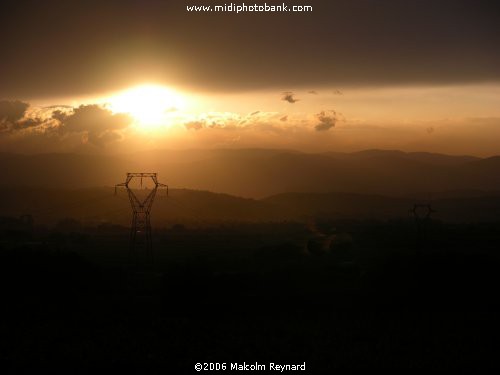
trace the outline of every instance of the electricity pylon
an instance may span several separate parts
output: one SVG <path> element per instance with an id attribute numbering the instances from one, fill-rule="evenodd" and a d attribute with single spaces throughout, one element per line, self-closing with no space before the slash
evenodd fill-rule
<path id="1" fill-rule="evenodd" d="M 132 255 L 137 259 L 139 255 L 141 249 L 144 255 L 148 255 L 152 260 L 152 241 L 151 232 L 150 213 L 158 188 L 166 188 L 168 193 L 168 186 L 158 182 L 156 173 L 128 173 L 125 182 L 115 185 L 115 196 L 119 187 L 126 187 L 133 213 L 130 235 L 130 250 Z M 143 187 L 143 179 L 151 179 L 153 182 L 153 186 L 148 194 L 143 198 L 138 197 L 129 183 L 135 178 L 140 178 L 140 186 Z"/>
<path id="2" fill-rule="evenodd" d="M 430 203 L 426 204 L 419 204 L 415 203 L 412 209 L 409 210 L 410 215 L 414 217 L 417 229 L 417 249 L 419 252 L 424 242 L 427 238 L 427 229 L 430 219 L 431 215 L 436 212 L 432 207 Z"/>

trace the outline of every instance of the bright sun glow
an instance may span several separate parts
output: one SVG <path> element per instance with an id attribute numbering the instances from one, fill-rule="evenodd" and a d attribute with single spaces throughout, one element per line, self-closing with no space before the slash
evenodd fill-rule
<path id="1" fill-rule="evenodd" d="M 163 86 L 155 85 L 142 85 L 121 92 L 108 98 L 107 101 L 112 111 L 116 113 L 128 113 L 137 120 L 139 126 L 143 128 L 157 128 L 168 124 L 168 114 L 178 111 L 184 106 L 184 99 L 181 95 L 170 89 Z"/>

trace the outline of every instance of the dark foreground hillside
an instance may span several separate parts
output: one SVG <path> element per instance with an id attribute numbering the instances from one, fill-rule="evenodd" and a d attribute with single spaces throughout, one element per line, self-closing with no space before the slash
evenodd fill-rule
<path id="1" fill-rule="evenodd" d="M 227 224 L 208 227 L 175 226 L 154 233 L 154 263 L 142 256 L 134 263 L 128 256 L 128 229 L 120 226 L 36 228 L 22 232 L 3 232 L 0 244 L 0 268 L 2 303 L 0 356 L 7 369 L 56 367 L 73 372 L 87 372 L 88 367 L 134 371 L 142 373 L 195 373 L 195 363 L 306 363 L 306 373 L 319 373 L 343 368 L 470 369 L 497 367 L 498 306 L 500 223 L 450 224 L 434 221 L 426 222 L 418 232 L 412 220 L 375 221 L 317 221 L 307 225 L 296 223 Z"/>
<path id="2" fill-rule="evenodd" d="M 180 223 L 188 223 L 200 225 L 212 225 L 224 222 L 256 222 L 301 221 L 316 217 L 332 219 L 369 219 L 386 220 L 402 217 L 409 217 L 409 211 L 415 203 L 428 203 L 430 198 L 434 210 L 433 217 L 439 220 L 458 222 L 470 221 L 487 222 L 498 220 L 500 216 L 500 193 L 496 191 L 450 191 L 428 194 L 401 197 L 359 194 L 340 192 L 318 193 L 284 193 L 257 200 L 206 191 L 170 188 L 168 192 L 158 191 L 151 213 L 152 226 L 159 228 Z M 0 229 L 6 225 L 3 221 L 3 217 L 18 217 L 30 215 L 37 225 L 57 225 L 66 219 L 77 220 L 82 226 L 89 225 L 94 226 L 113 223 L 129 225 L 131 218 L 130 202 L 125 191 L 119 191 L 115 196 L 115 190 L 110 187 L 78 189 L 29 188 L 0 187 Z M 148 192 L 144 189 L 136 193 Z"/>

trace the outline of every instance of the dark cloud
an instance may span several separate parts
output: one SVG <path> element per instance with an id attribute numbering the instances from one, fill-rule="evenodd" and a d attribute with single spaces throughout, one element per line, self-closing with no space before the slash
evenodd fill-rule
<path id="1" fill-rule="evenodd" d="M 5 133 L 13 133 L 22 130 L 36 127 L 43 123 L 43 120 L 37 117 L 26 117 L 27 111 L 30 105 L 29 104 L 18 100 L 12 101 L 2 100 L 0 103 L 0 132 Z"/>
<path id="2" fill-rule="evenodd" d="M 284 122 L 288 120 L 288 116 L 286 115 L 282 117 L 281 116 L 280 121 L 282 121 Z"/>
<path id="3" fill-rule="evenodd" d="M 24 117 L 29 106 L 29 104 L 18 100 L 14 101 L 2 100 L 0 102 L 0 123 L 6 123 L 13 124 L 20 120 Z"/>
<path id="4" fill-rule="evenodd" d="M 250 112 L 250 116 L 253 116 L 260 113 L 260 111 L 255 111 L 251 113 Z"/>
<path id="5" fill-rule="evenodd" d="M 315 95 L 319 94 L 318 93 L 318 92 L 314 90 L 311 90 L 307 92 L 310 94 Z"/>
<path id="6" fill-rule="evenodd" d="M 33 117 L 35 118 L 24 118 L 20 120 L 15 123 L 12 129 L 12 131 L 14 131 L 33 128 L 37 127 L 43 124 L 44 120 L 38 117 Z"/>
<path id="7" fill-rule="evenodd" d="M 55 120 L 59 121 L 61 123 L 65 121 L 68 116 L 68 114 L 67 113 L 60 110 L 55 110 L 54 112 L 53 110 L 51 117 Z"/>
<path id="8" fill-rule="evenodd" d="M 27 139 L 36 143 L 40 139 L 51 140 L 60 144 L 74 144 L 75 140 L 92 145 L 102 147 L 112 142 L 124 139 L 123 131 L 134 121 L 129 115 L 120 113 L 115 114 L 107 108 L 96 104 L 84 105 L 75 108 L 66 106 L 35 107 L 29 109 L 30 104 L 18 101 L 0 101 L 0 134 L 6 136 L 22 132 L 22 136 L 17 139 Z M 7 136 L 2 139 L 9 139 Z"/>
<path id="9" fill-rule="evenodd" d="M 292 104 L 300 100 L 294 97 L 294 93 L 292 92 L 286 91 L 288 92 L 283 92 L 281 100 L 286 101 Z"/>
<path id="10" fill-rule="evenodd" d="M 69 113 L 62 112 L 61 110 L 57 110 L 52 113 L 52 118 L 59 122 L 58 130 L 61 134 L 82 133 L 88 142 L 101 147 L 107 143 L 121 139 L 119 131 L 128 127 L 132 121 L 131 117 L 125 114 L 113 114 L 110 110 L 97 105 L 81 105 Z"/>
<path id="11" fill-rule="evenodd" d="M 343 94 L 340 90 L 336 89 L 337 90 L 334 90 L 333 94 L 336 95 L 343 95 Z"/>
<path id="12" fill-rule="evenodd" d="M 319 123 L 315 126 L 315 130 L 320 131 L 326 131 L 334 127 L 335 127 L 337 120 L 338 120 L 336 111 L 332 110 L 328 111 L 322 111 L 316 115 L 316 116 L 319 121 Z"/>
<path id="13" fill-rule="evenodd" d="M 114 114 L 109 110 L 98 105 L 93 104 L 91 105 L 82 105 L 74 109 L 74 111 L 69 115 L 62 117 L 62 126 L 69 132 L 91 131 L 102 132 L 108 130 L 118 130 L 127 127 L 131 122 L 131 118 L 125 114 Z"/>
<path id="14" fill-rule="evenodd" d="M 314 10 L 309 13 L 238 14 L 232 13 L 194 13 L 186 11 L 185 2 L 173 1 L 76 0 L 63 2 L 58 0 L 30 1 L 5 1 L 0 14 L 0 43 L 2 50 L 0 69 L 0 96 L 8 98 L 56 97 L 104 92 L 123 88 L 135 83 L 150 81 L 195 89 L 223 91 L 288 87 L 349 86 L 387 84 L 458 83 L 500 81 L 500 14 L 497 1 L 488 0 L 426 0 L 412 1 L 390 0 L 307 0 Z"/>

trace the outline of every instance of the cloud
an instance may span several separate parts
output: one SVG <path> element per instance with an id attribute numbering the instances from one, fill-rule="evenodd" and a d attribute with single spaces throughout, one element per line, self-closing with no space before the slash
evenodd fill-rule
<path id="1" fill-rule="evenodd" d="M 89 145 L 101 147 L 124 139 L 124 131 L 132 122 L 132 118 L 125 114 L 114 114 L 108 108 L 98 105 L 82 105 L 76 108 L 65 106 L 32 107 L 27 103 L 11 101 L 1 101 L 2 115 L 0 125 L 0 144 L 4 147 L 10 147 L 15 150 L 17 145 L 24 149 L 33 148 L 45 152 L 49 150 L 61 150 L 65 152 Z"/>
<path id="2" fill-rule="evenodd" d="M 35 128 L 43 124 L 44 120 L 38 116 L 28 113 L 29 104 L 18 100 L 14 101 L 2 100 L 0 103 L 0 133 L 14 133 L 25 130 Z"/>
<path id="3" fill-rule="evenodd" d="M 247 123 L 252 119 L 252 121 L 261 116 L 260 110 L 253 113 L 245 116 L 231 112 L 209 112 L 193 117 L 187 119 L 183 123 L 184 127 L 188 130 L 213 129 L 231 130 L 244 129 L 247 127 Z"/>
<path id="4" fill-rule="evenodd" d="M 335 127 L 337 120 L 338 120 L 336 111 L 332 110 L 328 111 L 322 111 L 315 115 L 319 121 L 319 125 L 318 123 L 315 127 L 315 130 L 320 131 L 326 131 L 334 127 Z"/>
<path id="5" fill-rule="evenodd" d="M 25 116 L 30 104 L 22 102 L 18 100 L 0 100 L 0 130 L 5 132 L 11 131 L 17 126 L 21 125 L 21 121 Z"/>
<path id="6" fill-rule="evenodd" d="M 45 109 L 53 109 L 60 108 L 73 109 L 73 106 L 69 105 L 59 105 L 55 104 L 57 105 L 53 105 L 42 107 Z"/>
<path id="7" fill-rule="evenodd" d="M 81 133 L 83 136 L 83 140 L 88 142 L 97 146 L 103 146 L 108 143 L 121 139 L 120 131 L 126 128 L 132 123 L 132 119 L 129 115 L 120 113 L 114 114 L 108 109 L 93 103 L 92 105 L 82 105 L 74 109 L 69 113 L 58 110 L 52 112 L 52 119 L 58 121 L 59 125 L 57 129 L 61 135 L 68 134 Z"/>
<path id="8" fill-rule="evenodd" d="M 53 119 L 58 121 L 62 123 L 68 116 L 68 114 L 67 113 L 60 110 L 57 110 L 53 111 L 51 116 Z"/>
<path id="9" fill-rule="evenodd" d="M 311 90 L 307 92 L 310 94 L 315 95 L 319 94 L 318 93 L 318 92 L 314 90 Z"/>
<path id="10" fill-rule="evenodd" d="M 100 132 L 102 133 L 91 132 L 87 133 L 87 138 L 88 142 L 94 145 L 102 147 L 109 143 L 117 141 L 122 139 L 123 137 L 119 132 L 106 130 L 108 131 Z"/>
<path id="11" fill-rule="evenodd" d="M 260 113 L 260 111 L 255 111 L 251 113 L 250 116 L 253 116 Z"/>
<path id="12" fill-rule="evenodd" d="M 288 92 L 283 92 L 282 96 L 283 95 L 281 100 L 286 101 L 292 104 L 300 100 L 298 99 L 296 99 L 293 92 L 287 91 Z"/>
<path id="13" fill-rule="evenodd" d="M 6 123 L 10 123 L 12 124 L 20 120 L 24 117 L 29 106 L 29 104 L 27 103 L 16 100 L 17 101 L 0 100 L 0 122 Z"/>
<path id="14" fill-rule="evenodd" d="M 80 97 L 94 93 L 114 91 L 132 84 L 139 74 L 145 80 L 176 86 L 191 87 L 195 90 L 235 92 L 249 89 L 266 90 L 278 87 L 316 87 L 321 84 L 347 86 L 433 83 L 498 82 L 500 75 L 498 64 L 500 60 L 500 23 L 498 19 L 498 2 L 487 0 L 424 0 L 409 2 L 398 0 L 372 1 L 314 1 L 314 11 L 300 20 L 300 27 L 291 23 L 289 17 L 259 17 L 258 28 L 253 17 L 238 17 L 237 21 L 223 12 L 209 17 L 195 17 L 180 6 L 176 7 L 167 1 L 151 1 L 152 6 L 144 6 L 143 2 L 118 0 L 94 1 L 67 1 L 62 9 L 60 0 L 45 0 L 36 2 L 14 1 L 0 13 L 2 56 L 0 95 L 4 97 Z M 60 14 L 48 22 L 40 14 Z M 245 48 L 234 49 L 244 39 Z M 3 30 L 16 30 L 14 37 Z M 83 31 L 81 25 L 92 25 Z"/>
<path id="15" fill-rule="evenodd" d="M 108 130 L 119 130 L 127 127 L 133 120 L 127 114 L 113 114 L 110 110 L 95 104 L 90 105 L 82 105 L 74 109 L 72 114 L 64 117 L 61 125 L 65 127 L 69 132 L 90 131 L 100 132 Z"/>
<path id="16" fill-rule="evenodd" d="M 190 121 L 192 122 L 185 123 L 184 126 L 189 130 L 199 130 L 203 128 L 205 124 L 201 121 Z"/>
<path id="17" fill-rule="evenodd" d="M 259 111 L 245 115 L 229 112 L 213 112 L 186 119 L 182 124 L 186 130 L 205 130 L 204 134 L 208 132 L 222 136 L 223 132 L 239 132 L 249 134 L 259 134 L 263 136 L 270 133 L 282 135 L 289 138 L 293 138 L 299 134 L 313 134 L 315 130 L 314 126 L 316 121 L 320 119 L 320 124 L 317 125 L 316 130 L 327 130 L 335 125 L 336 121 L 341 121 L 340 117 L 340 113 L 333 111 L 324 111 L 316 115 L 304 113 L 293 116 L 285 115 L 275 112 Z"/>
<path id="18" fill-rule="evenodd" d="M 33 117 L 35 118 L 24 118 L 20 120 L 15 123 L 12 129 L 12 131 L 24 130 L 25 129 L 35 128 L 43 124 L 44 120 L 38 117 Z"/>
<path id="19" fill-rule="evenodd" d="M 335 89 L 333 92 L 334 95 L 343 95 L 343 92 L 339 91 L 341 90 Z"/>

